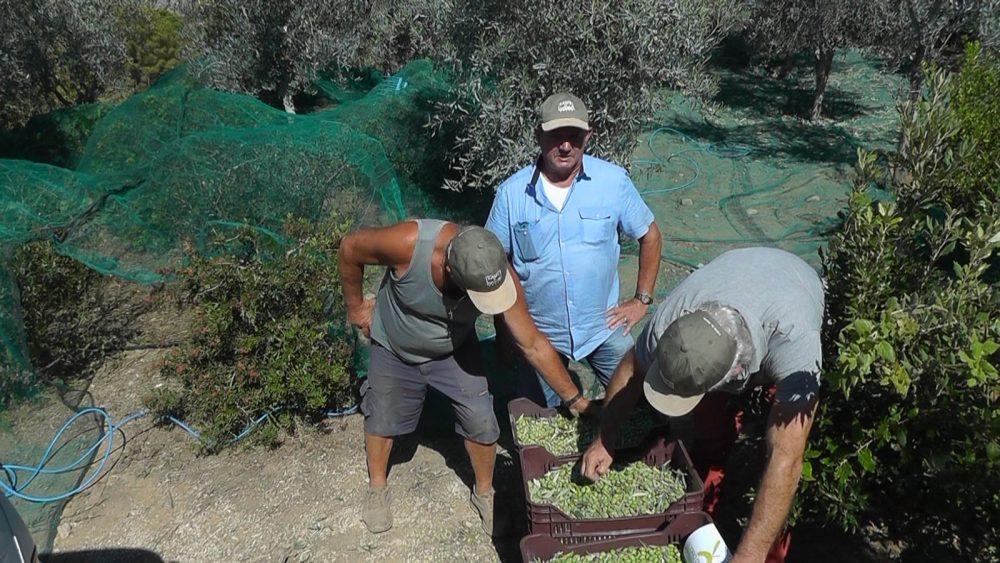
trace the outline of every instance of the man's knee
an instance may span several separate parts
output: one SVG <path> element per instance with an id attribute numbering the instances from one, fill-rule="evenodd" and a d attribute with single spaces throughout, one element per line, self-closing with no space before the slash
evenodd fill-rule
<path id="1" fill-rule="evenodd" d="M 493 408 L 492 399 L 488 396 L 486 401 L 478 401 L 473 404 L 465 405 L 458 417 L 457 431 L 464 437 L 475 442 L 483 444 L 491 444 L 499 440 L 499 425 Z"/>

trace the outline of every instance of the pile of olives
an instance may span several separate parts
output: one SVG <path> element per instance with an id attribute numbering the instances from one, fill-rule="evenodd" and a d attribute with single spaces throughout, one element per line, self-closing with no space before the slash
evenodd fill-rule
<path id="1" fill-rule="evenodd" d="M 578 463 L 567 463 L 553 469 L 540 478 L 531 480 L 528 484 L 530 501 L 539 504 L 551 504 L 572 518 L 617 518 L 656 514 L 666 512 L 672 503 L 682 498 L 686 491 L 685 474 L 665 464 L 661 467 L 650 466 L 640 460 L 629 464 L 615 464 L 610 471 L 594 484 L 580 475 Z"/>

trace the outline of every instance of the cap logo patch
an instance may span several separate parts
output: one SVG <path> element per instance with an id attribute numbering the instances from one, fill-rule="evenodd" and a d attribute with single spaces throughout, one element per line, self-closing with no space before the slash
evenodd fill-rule
<path id="1" fill-rule="evenodd" d="M 574 103 L 570 100 L 564 100 L 559 103 L 557 107 L 557 111 L 562 113 L 563 112 L 572 112 L 576 111 Z"/>
<path id="2" fill-rule="evenodd" d="M 485 276 L 485 280 L 488 287 L 492 287 L 500 283 L 502 279 L 503 271 L 502 269 L 493 274 L 488 274 Z"/>

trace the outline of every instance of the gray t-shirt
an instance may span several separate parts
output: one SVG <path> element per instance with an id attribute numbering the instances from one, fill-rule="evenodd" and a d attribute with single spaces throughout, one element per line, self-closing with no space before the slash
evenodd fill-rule
<path id="1" fill-rule="evenodd" d="M 737 394 L 750 385 L 779 382 L 794 374 L 812 374 L 810 388 L 817 385 L 822 363 L 820 334 L 824 310 L 823 284 L 815 271 L 805 262 L 793 254 L 774 248 L 745 248 L 726 252 L 694 272 L 678 285 L 658 307 L 637 340 L 636 349 L 637 372 L 644 375 L 653 361 L 659 337 L 674 320 L 708 302 L 715 302 L 736 309 L 746 321 L 754 344 L 754 354 L 745 378 L 724 384 L 719 390 Z"/>

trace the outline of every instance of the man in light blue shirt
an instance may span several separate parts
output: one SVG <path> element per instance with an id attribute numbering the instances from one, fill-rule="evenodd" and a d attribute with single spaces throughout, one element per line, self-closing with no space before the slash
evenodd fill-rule
<path id="1" fill-rule="evenodd" d="M 564 93 L 552 95 L 542 103 L 536 136 L 542 152 L 536 163 L 520 170 L 499 186 L 486 227 L 498 236 L 522 284 L 531 317 L 566 361 L 586 359 L 604 386 L 634 342 L 628 332 L 645 315 L 650 304 L 659 266 L 662 238 L 651 211 L 643 201 L 623 168 L 583 153 L 592 133 L 586 107 L 578 97 Z M 570 397 L 560 397 L 552 388 L 567 389 L 566 382 L 547 382 L 531 370 L 522 370 L 519 393 L 547 406 L 571 406 L 585 400 L 580 392 Z M 640 241 L 639 267 L 634 298 L 619 303 L 618 259 L 620 255 L 619 231 Z"/>

